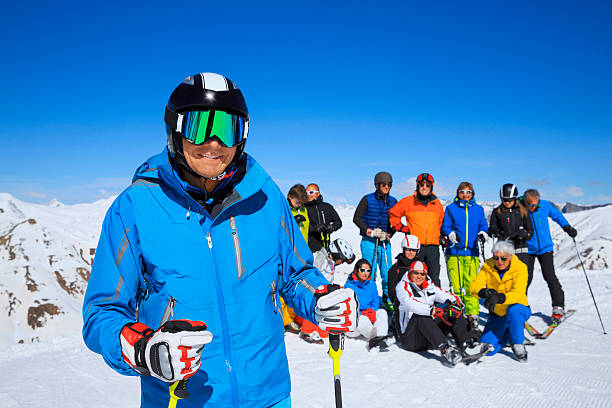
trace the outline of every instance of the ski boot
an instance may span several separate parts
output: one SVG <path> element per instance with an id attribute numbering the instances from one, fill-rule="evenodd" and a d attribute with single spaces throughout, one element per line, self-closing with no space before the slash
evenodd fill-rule
<path id="1" fill-rule="evenodd" d="M 294 321 L 293 321 L 288 324 L 284 326 L 285 332 L 288 333 L 296 334 L 300 333 L 300 326 Z"/>
<path id="2" fill-rule="evenodd" d="M 462 356 L 457 348 L 447 343 L 442 343 L 438 348 L 446 364 L 452 367 L 454 366 L 462 360 Z"/>
<path id="3" fill-rule="evenodd" d="M 516 358 L 519 362 L 527 362 L 528 355 L 524 344 L 512 344 L 512 349 L 514 354 Z"/>
<path id="4" fill-rule="evenodd" d="M 552 314 L 551 319 L 552 324 L 559 324 L 562 319 L 564 314 L 564 310 L 563 307 L 555 306 L 553 306 Z"/>
<path id="5" fill-rule="evenodd" d="M 385 340 L 387 336 L 378 336 L 371 338 L 368 342 L 368 351 L 369 351 L 376 347 L 382 352 L 383 351 L 388 351 L 388 346 Z"/>
<path id="6" fill-rule="evenodd" d="M 308 334 L 306 333 L 301 332 L 299 337 L 309 343 L 316 344 L 323 344 L 324 342 L 322 338 L 320 336 L 318 332 L 314 331 L 313 332 Z"/>

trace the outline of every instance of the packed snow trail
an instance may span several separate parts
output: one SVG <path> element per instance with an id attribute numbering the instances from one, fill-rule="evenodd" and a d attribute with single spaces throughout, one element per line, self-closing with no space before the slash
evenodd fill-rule
<path id="1" fill-rule="evenodd" d="M 607 407 L 612 406 L 612 335 L 603 335 L 582 272 L 574 270 L 561 270 L 559 276 L 566 292 L 567 306 L 577 308 L 576 314 L 562 324 L 547 341 L 528 348 L 530 360 L 525 365 L 515 361 L 510 350 L 504 349 L 494 357 L 485 357 L 478 363 L 467 366 L 460 364 L 453 368 L 444 366 L 438 352 L 410 353 L 391 345 L 388 352 L 367 351 L 367 342 L 347 338 L 340 362 L 342 373 L 343 407 L 362 407 L 366 400 L 369 408 L 427 404 L 428 408 L 455 406 L 484 407 L 574 407 L 578 406 Z M 26 407 L 72 408 L 81 407 L 93 408 L 139 406 L 139 380 L 135 377 L 121 376 L 108 367 L 99 356 L 87 350 L 78 335 L 44 343 L 13 346 L 0 352 L 0 404 L 3 408 Z M 328 345 L 308 344 L 294 334 L 285 334 L 292 379 L 292 401 L 294 407 L 330 408 L 334 406 L 333 370 L 327 353 Z M 599 302 L 604 322 L 612 323 L 612 271 L 588 271 L 595 294 Z M 543 327 L 550 314 L 550 301 L 547 288 L 537 269 L 529 297 L 535 315 L 529 320 Z"/>

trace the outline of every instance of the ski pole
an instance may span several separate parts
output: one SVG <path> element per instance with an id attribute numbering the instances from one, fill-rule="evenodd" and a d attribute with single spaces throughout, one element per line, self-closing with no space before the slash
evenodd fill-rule
<path id="1" fill-rule="evenodd" d="M 377 238 L 376 241 L 374 251 L 373 262 L 371 266 L 372 266 L 372 271 L 374 275 L 374 282 L 376 279 L 376 271 L 377 265 L 376 267 L 377 257 L 377 252 L 379 244 L 379 238 Z"/>
<path id="2" fill-rule="evenodd" d="M 572 238 L 576 251 L 582 267 L 588 286 L 595 306 L 601 326 L 602 326 L 604 336 L 606 333 L 607 335 L 600 313 L 593 293 L 591 287 L 587 274 L 576 243 L 575 238 Z"/>
<path id="3" fill-rule="evenodd" d="M 334 383 L 335 395 L 335 404 L 336 408 L 342 408 L 342 396 L 341 392 L 340 371 L 339 359 L 342 353 L 344 346 L 344 334 L 339 334 L 329 333 L 329 348 L 328 355 L 332 358 L 333 366 Z"/>

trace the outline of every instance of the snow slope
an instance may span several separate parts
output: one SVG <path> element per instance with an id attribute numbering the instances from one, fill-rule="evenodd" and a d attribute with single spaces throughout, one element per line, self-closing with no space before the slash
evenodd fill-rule
<path id="1" fill-rule="evenodd" d="M 35 344 L 1 345 L 0 354 L 0 407 L 101 407 L 138 406 L 139 386 L 137 378 L 121 376 L 106 366 L 100 357 L 86 349 L 79 335 L 81 322 L 80 312 L 83 284 L 71 269 L 79 265 L 87 269 L 91 256 L 79 257 L 81 248 L 86 252 L 95 246 L 103 215 L 110 201 L 74 206 L 42 206 L 20 202 L 7 195 L 0 195 L 0 237 L 11 237 L 0 243 L 0 286 L 1 311 L 0 334 L 18 341 L 32 335 L 39 339 Z M 607 407 L 612 406 L 612 338 L 603 334 L 582 270 L 577 262 L 572 241 L 557 227 L 553 226 L 558 274 L 566 293 L 567 307 L 577 308 L 577 313 L 547 339 L 529 348 L 529 363 L 522 364 L 513 360 L 508 350 L 470 366 L 445 367 L 436 353 L 408 353 L 392 345 L 389 353 L 367 352 L 364 341 L 347 339 L 341 362 L 344 407 L 379 407 L 423 405 L 429 407 L 525 407 Z M 566 215 L 579 232 L 578 245 L 589 268 L 588 275 L 605 325 L 612 328 L 612 271 L 609 267 L 612 247 L 612 206 Z M 331 359 L 327 356 L 327 345 L 311 345 L 287 333 L 286 340 L 293 384 L 292 399 L 293 407 L 334 407 Z M 528 297 L 534 314 L 530 320 L 536 327 L 544 328 L 550 312 L 550 298 L 546 286 L 537 269 Z M 50 303 L 62 308 L 63 314 L 47 316 L 45 326 L 32 329 L 27 324 L 27 310 L 37 302 Z M 353 206 L 338 207 L 344 225 L 338 235 L 347 239 L 359 253 L 359 238 L 352 222 Z M 7 291 L 20 301 L 10 316 L 5 316 L 9 308 Z M 30 266 L 30 276 L 40 289 L 32 292 L 27 289 L 26 266 Z M 342 266 L 334 279 L 341 283 L 351 267 Z M 400 236 L 392 239 L 393 253 L 397 254 Z M 65 277 L 63 285 L 58 282 L 55 270 Z M 70 295 L 63 286 L 69 287 L 74 282 L 74 295 Z M 57 263 L 47 260 L 50 255 L 57 257 Z M 443 286 L 449 284 L 442 271 Z M 45 235 L 54 239 L 45 245 Z M 481 322 L 487 315 L 481 311 Z M 26 221 L 35 218 L 35 225 Z"/>

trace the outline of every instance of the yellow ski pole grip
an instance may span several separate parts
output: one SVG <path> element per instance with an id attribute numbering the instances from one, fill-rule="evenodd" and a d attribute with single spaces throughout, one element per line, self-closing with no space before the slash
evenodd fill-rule
<path id="1" fill-rule="evenodd" d="M 170 399 L 169 403 L 168 408 L 176 408 L 179 399 L 189 398 L 189 393 L 187 390 L 187 379 L 183 379 L 175 382 L 170 385 L 169 388 Z"/>

